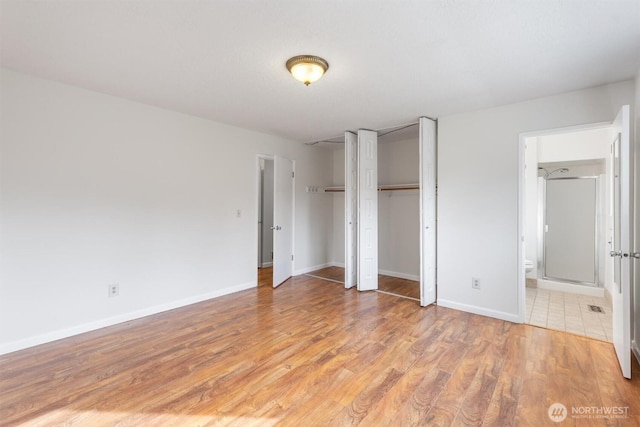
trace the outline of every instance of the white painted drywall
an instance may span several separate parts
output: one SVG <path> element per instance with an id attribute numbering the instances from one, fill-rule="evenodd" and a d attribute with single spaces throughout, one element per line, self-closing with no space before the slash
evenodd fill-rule
<path id="1" fill-rule="evenodd" d="M 538 162 L 543 163 L 587 160 L 608 158 L 609 152 L 609 146 L 602 141 L 608 141 L 611 135 L 611 130 L 607 128 L 600 128 L 578 132 L 564 133 L 540 136 L 538 139 Z"/>
<path id="2" fill-rule="evenodd" d="M 399 190 L 397 191 L 383 191 L 378 193 L 379 272 L 382 274 L 414 280 L 419 280 L 420 274 L 420 223 L 419 190 Z M 407 184 L 417 184 L 419 179 L 419 142 L 416 127 L 416 137 L 408 140 L 385 142 L 383 137 L 378 145 L 378 177 L 379 185 Z"/>
<path id="3" fill-rule="evenodd" d="M 613 120 L 622 104 L 632 104 L 634 97 L 634 82 L 628 81 L 504 106 L 439 118 L 438 140 L 438 304 L 508 320 L 518 321 L 518 158 L 519 134 L 524 133 Z M 481 290 L 471 289 L 471 277 L 480 278 Z"/>
<path id="4" fill-rule="evenodd" d="M 539 199 L 538 162 L 538 137 L 528 137 L 525 140 L 525 233 L 525 259 L 529 260 L 533 262 L 533 269 L 530 273 L 526 274 L 527 278 L 535 279 L 538 278 L 539 263 L 538 256 L 539 246 L 538 244 Z"/>
<path id="5" fill-rule="evenodd" d="M 1 70 L 1 192 L 0 353 L 14 350 L 256 285 L 258 179 L 257 154 L 276 154 L 296 160 L 295 215 L 295 270 L 300 271 L 327 263 L 327 229 L 330 225 L 331 206 L 304 191 L 306 185 L 328 185 L 331 181 L 331 150 L 308 147 L 303 144 L 37 78 L 7 70 Z M 107 298 L 107 285 L 119 282 L 120 296 Z"/>
<path id="6" fill-rule="evenodd" d="M 331 240 L 330 252 L 328 258 L 332 265 L 344 267 L 345 263 L 345 192 L 335 192 L 333 193 L 326 193 L 329 199 L 327 201 L 331 203 L 332 209 L 332 226 L 330 234 Z M 345 151 L 343 146 L 333 150 L 333 163 L 332 167 L 333 175 L 333 181 L 332 186 L 341 187 L 345 186 Z"/>

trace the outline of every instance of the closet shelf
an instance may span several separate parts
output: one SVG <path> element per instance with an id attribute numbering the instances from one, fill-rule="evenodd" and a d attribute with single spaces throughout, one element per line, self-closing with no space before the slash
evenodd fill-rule
<path id="1" fill-rule="evenodd" d="M 415 183 L 410 183 L 408 184 L 402 184 L 382 185 L 378 186 L 378 191 L 386 191 L 405 190 L 409 190 L 420 189 L 419 184 Z M 325 187 L 324 192 L 344 192 L 345 190 L 344 186 L 337 186 L 333 187 Z"/>

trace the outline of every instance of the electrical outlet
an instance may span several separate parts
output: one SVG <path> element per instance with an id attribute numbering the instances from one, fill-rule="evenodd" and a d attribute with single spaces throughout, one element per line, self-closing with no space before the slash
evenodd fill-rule
<path id="1" fill-rule="evenodd" d="M 108 285 L 108 296 L 111 297 L 115 297 L 119 295 L 119 284 L 115 283 L 117 284 L 112 284 Z"/>
<path id="2" fill-rule="evenodd" d="M 476 278 L 472 278 L 472 288 L 475 289 L 480 289 L 480 279 Z"/>

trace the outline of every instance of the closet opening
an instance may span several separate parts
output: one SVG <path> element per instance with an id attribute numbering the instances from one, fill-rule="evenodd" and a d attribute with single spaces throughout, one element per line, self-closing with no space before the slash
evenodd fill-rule
<path id="1" fill-rule="evenodd" d="M 378 286 L 377 291 L 415 300 L 420 303 L 420 192 L 419 177 L 420 171 L 419 122 L 378 132 L 377 147 L 377 184 Z M 307 275 L 342 284 L 346 283 L 345 272 L 346 240 L 357 236 L 348 237 L 345 231 L 345 224 L 356 222 L 357 212 L 346 212 L 345 189 L 358 178 L 346 179 L 345 161 L 356 161 L 346 151 L 345 138 L 340 141 L 336 139 L 333 150 L 334 173 L 332 186 L 323 189 L 324 193 L 330 198 L 333 205 L 333 226 L 330 246 L 331 260 L 327 266 L 308 273 Z M 356 133 L 347 132 L 346 139 L 353 138 L 354 142 L 357 138 Z"/>
<path id="2" fill-rule="evenodd" d="M 419 176 L 420 172 L 419 127 L 417 123 L 396 130 L 379 132 L 378 137 L 378 285 L 378 291 L 420 301 L 420 227 L 420 195 Z"/>
<path id="3" fill-rule="evenodd" d="M 274 159 L 266 157 L 258 157 L 258 250 L 257 257 L 258 279 L 258 285 L 271 286 L 272 282 L 273 266 L 273 233 L 272 228 L 274 224 L 273 220 L 274 206 Z"/>

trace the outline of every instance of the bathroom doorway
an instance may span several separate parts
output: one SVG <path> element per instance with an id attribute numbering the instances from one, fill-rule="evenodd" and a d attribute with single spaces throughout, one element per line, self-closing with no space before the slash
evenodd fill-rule
<path id="1" fill-rule="evenodd" d="M 524 309 L 523 322 L 536 326 L 563 331 L 611 342 L 613 338 L 611 291 L 613 281 L 611 277 L 612 265 L 608 255 L 612 226 L 609 206 L 611 174 L 609 168 L 610 144 L 613 139 L 613 131 L 609 123 L 591 126 L 528 134 L 524 138 L 525 177 L 524 182 L 524 227 L 523 240 L 525 264 Z"/>

